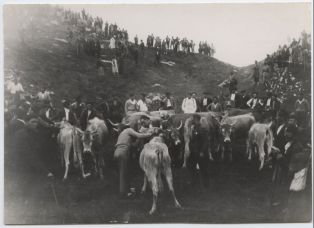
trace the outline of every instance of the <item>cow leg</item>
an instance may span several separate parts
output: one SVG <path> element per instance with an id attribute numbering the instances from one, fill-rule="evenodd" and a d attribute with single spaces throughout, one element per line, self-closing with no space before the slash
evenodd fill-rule
<path id="1" fill-rule="evenodd" d="M 102 180 L 104 179 L 103 169 L 104 167 L 104 159 L 102 155 L 101 150 L 98 155 L 98 168 L 101 181 Z"/>
<path id="2" fill-rule="evenodd" d="M 181 208 L 181 206 L 177 199 L 175 195 L 173 184 L 173 179 L 172 172 L 170 167 L 168 167 L 167 169 L 166 167 L 165 175 L 169 189 L 170 193 L 171 192 L 173 200 L 174 200 L 174 204 L 176 208 Z"/>
<path id="3" fill-rule="evenodd" d="M 265 154 L 263 146 L 264 144 L 263 145 L 258 147 L 257 149 L 258 149 L 260 164 L 259 170 L 261 170 L 263 167 L 264 166 Z"/>
<path id="4" fill-rule="evenodd" d="M 64 180 L 66 180 L 68 176 L 69 167 L 70 163 L 69 157 L 70 155 L 71 146 L 72 142 L 71 144 L 67 143 L 66 142 L 64 153 L 65 169 L 65 173 L 63 179 Z"/>
<path id="5" fill-rule="evenodd" d="M 96 177 L 98 175 L 97 160 L 96 156 L 94 152 L 91 152 L 92 159 L 93 161 L 94 170 Z"/>
<path id="6" fill-rule="evenodd" d="M 144 175 L 144 179 L 142 188 L 141 192 L 143 195 L 146 191 L 147 187 L 147 178 L 145 173 Z"/>
<path id="7" fill-rule="evenodd" d="M 248 160 L 251 160 L 252 152 L 252 146 L 248 138 L 246 142 L 247 152 L 246 153 L 248 157 Z"/>
<path id="8" fill-rule="evenodd" d="M 224 161 L 225 155 L 225 145 L 223 145 L 222 148 L 221 156 L 221 160 Z"/>
<path id="9" fill-rule="evenodd" d="M 181 167 L 186 168 L 187 164 L 187 161 L 190 156 L 191 151 L 190 153 L 189 142 L 189 140 L 186 140 L 185 143 L 184 158 L 183 166 Z"/>
<path id="10" fill-rule="evenodd" d="M 153 174 L 149 176 L 151 177 L 148 177 L 150 181 L 151 186 L 153 194 L 153 202 L 151 210 L 149 212 L 150 215 L 154 214 L 157 210 L 158 191 L 158 188 L 157 177 L 156 173 L 151 173 Z"/>

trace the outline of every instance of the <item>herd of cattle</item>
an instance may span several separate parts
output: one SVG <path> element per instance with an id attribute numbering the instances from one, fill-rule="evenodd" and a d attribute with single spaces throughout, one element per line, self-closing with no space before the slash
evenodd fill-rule
<path id="1" fill-rule="evenodd" d="M 108 148 L 106 142 L 111 131 L 119 134 L 126 128 L 130 127 L 139 132 L 141 123 L 140 118 L 144 115 L 149 117 L 151 123 L 150 128 L 154 130 L 152 136 L 140 150 L 139 163 L 145 174 L 142 191 L 145 192 L 148 182 L 150 184 L 153 194 L 153 204 L 150 214 L 156 212 L 157 197 L 162 188 L 161 176 L 164 175 L 168 185 L 169 189 L 172 194 L 176 207 L 181 207 L 174 193 L 171 166 L 186 168 L 195 172 L 198 167 L 206 185 L 206 172 L 209 161 L 222 160 L 227 159 L 231 162 L 235 151 L 232 151 L 234 144 L 242 143 L 246 148 L 246 152 L 245 156 L 249 161 L 253 158 L 258 158 L 259 162 L 259 171 L 263 168 L 265 161 L 268 159 L 273 147 L 273 136 L 271 128 L 271 123 L 257 123 L 255 116 L 250 110 L 230 109 L 223 114 L 219 114 L 212 112 L 206 112 L 194 114 L 176 114 L 171 111 L 159 111 L 147 113 L 138 112 L 124 118 L 121 123 L 114 123 L 108 119 L 102 120 L 96 117 L 89 121 L 88 125 L 85 131 L 75 127 L 66 122 L 56 123 L 60 130 L 58 137 L 58 144 L 60 148 L 62 164 L 65 169 L 63 178 L 67 180 L 70 164 L 70 153 L 73 149 L 73 162 L 75 167 L 79 167 L 83 178 L 86 178 L 91 173 L 85 173 L 84 168 L 83 153 L 90 153 L 93 163 L 93 173 L 102 179 L 104 178 L 103 169 L 106 161 L 104 154 Z"/>

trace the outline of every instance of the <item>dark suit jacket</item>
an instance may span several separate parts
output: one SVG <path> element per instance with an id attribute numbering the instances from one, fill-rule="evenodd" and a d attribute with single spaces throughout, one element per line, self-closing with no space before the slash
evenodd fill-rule
<path id="1" fill-rule="evenodd" d="M 88 114 L 88 110 L 86 109 L 81 113 L 80 120 L 80 126 L 82 130 L 85 130 L 87 126 L 88 122 L 88 120 L 92 119 L 97 116 L 96 113 L 96 111 L 95 110 L 91 110 L 91 112 L 89 116 L 87 116 Z"/>
<path id="2" fill-rule="evenodd" d="M 78 121 L 78 119 L 75 113 L 70 108 L 69 115 L 69 120 L 68 120 L 71 125 L 77 125 Z M 58 116 L 58 120 L 60 121 L 67 116 L 66 115 L 66 114 L 64 109 L 63 109 L 59 112 Z"/>

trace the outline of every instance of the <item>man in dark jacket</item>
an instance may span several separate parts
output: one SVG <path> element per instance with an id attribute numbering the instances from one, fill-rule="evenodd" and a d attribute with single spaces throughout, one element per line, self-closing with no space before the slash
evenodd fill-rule
<path id="1" fill-rule="evenodd" d="M 63 109 L 59 112 L 58 119 L 59 121 L 63 120 L 67 121 L 72 125 L 76 125 L 77 123 L 77 118 L 74 111 L 70 109 L 70 105 L 69 101 L 65 100 L 62 101 Z"/>
<path id="2" fill-rule="evenodd" d="M 85 111 L 84 109 L 80 117 L 80 126 L 82 130 L 85 130 L 88 124 L 88 121 L 92 119 L 97 116 L 96 114 L 96 110 L 92 108 L 92 103 L 93 102 L 89 101 L 86 106 L 86 107 Z"/>

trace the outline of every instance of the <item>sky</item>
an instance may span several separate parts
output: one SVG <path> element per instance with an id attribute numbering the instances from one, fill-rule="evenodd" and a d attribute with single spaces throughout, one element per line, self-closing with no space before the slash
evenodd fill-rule
<path id="1" fill-rule="evenodd" d="M 83 8 L 94 17 L 99 16 L 104 20 L 112 23 L 116 22 L 118 26 L 127 30 L 132 41 L 136 34 L 146 43 L 146 36 L 151 33 L 164 39 L 166 35 L 173 36 L 186 37 L 196 42 L 196 50 L 200 41 L 207 41 L 213 44 L 216 50 L 215 58 L 239 67 L 250 65 L 256 60 L 260 61 L 265 58 L 266 54 L 274 52 L 278 46 L 288 43 L 293 38 L 299 38 L 302 31 L 311 32 L 311 3 L 253 3 L 232 4 L 228 3 L 222 4 L 179 4 L 139 5 L 97 5 L 93 4 L 87 5 L 62 5 L 66 8 L 79 11 Z"/>

